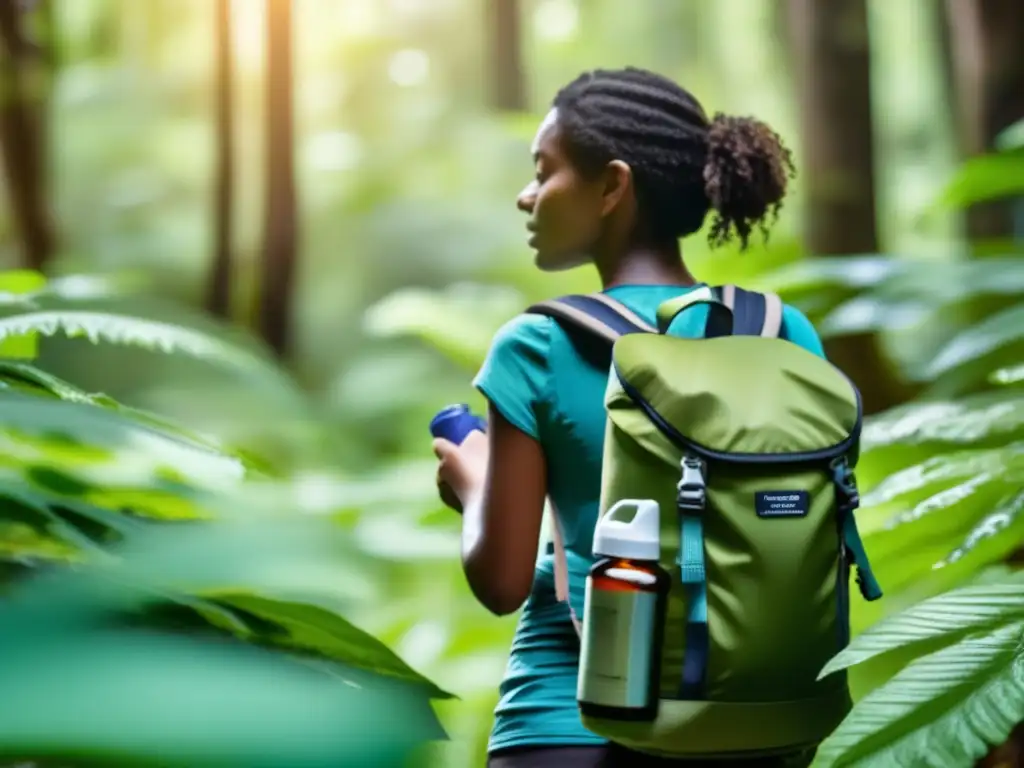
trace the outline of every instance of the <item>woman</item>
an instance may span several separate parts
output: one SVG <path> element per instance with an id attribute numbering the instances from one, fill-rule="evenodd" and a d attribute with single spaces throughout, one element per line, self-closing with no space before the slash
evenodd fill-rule
<path id="1" fill-rule="evenodd" d="M 516 632 L 491 735 L 489 764 L 491 768 L 696 765 L 692 762 L 653 760 L 608 743 L 582 727 L 575 699 L 579 646 L 566 604 L 555 601 L 552 555 L 536 556 L 546 496 L 558 510 L 569 561 L 571 605 L 581 615 L 585 577 L 592 562 L 591 543 L 598 512 L 607 374 L 582 361 L 563 331 L 551 318 L 522 314 L 500 330 L 474 383 L 489 401 L 489 435 L 475 434 L 461 446 L 436 440 L 439 488 L 446 503 L 463 512 L 463 566 L 471 589 L 482 604 L 497 615 L 511 614 L 525 604 Z M 774 132 L 757 120 L 720 116 L 710 121 L 695 98 L 670 80 L 647 71 L 631 68 L 586 73 L 559 91 L 532 144 L 537 176 L 518 196 L 518 208 L 528 215 L 529 242 L 540 270 L 557 271 L 591 263 L 597 270 L 604 291 L 652 324 L 659 304 L 696 286 L 680 254 L 679 239 L 700 230 L 710 209 L 716 213 L 709 234 L 713 245 L 737 238 L 744 248 L 755 227 L 764 231 L 779 209 L 792 171 L 791 155 Z M 809 321 L 794 308 L 785 307 L 782 335 L 820 355 L 822 346 Z M 681 313 L 670 332 L 688 336 L 703 336 L 708 306 L 698 305 Z"/>

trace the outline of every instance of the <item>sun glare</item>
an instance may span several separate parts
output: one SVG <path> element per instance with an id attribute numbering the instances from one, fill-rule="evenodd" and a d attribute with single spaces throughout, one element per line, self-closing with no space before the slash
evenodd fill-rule
<path id="1" fill-rule="evenodd" d="M 233 36 L 236 63 L 241 70 L 249 72 L 258 71 L 263 67 L 265 55 L 266 19 L 266 7 L 264 3 L 255 3 L 250 0 L 233 0 L 232 6 Z"/>

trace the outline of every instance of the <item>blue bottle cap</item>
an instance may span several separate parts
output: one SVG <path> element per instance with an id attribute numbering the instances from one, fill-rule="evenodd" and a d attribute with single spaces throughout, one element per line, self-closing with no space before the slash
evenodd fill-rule
<path id="1" fill-rule="evenodd" d="M 485 425 L 481 418 L 471 413 L 467 404 L 455 404 L 442 409 L 432 420 L 430 424 L 430 431 L 434 437 L 446 439 L 460 445 L 470 433 L 475 430 L 485 431 Z"/>

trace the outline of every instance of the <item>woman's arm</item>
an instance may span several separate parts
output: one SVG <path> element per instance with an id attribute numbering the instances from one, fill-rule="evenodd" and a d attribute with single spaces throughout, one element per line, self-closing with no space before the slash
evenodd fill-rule
<path id="1" fill-rule="evenodd" d="M 463 509 L 462 552 L 463 569 L 471 589 L 479 601 L 495 615 L 507 615 L 519 609 L 528 596 L 532 587 L 541 523 L 547 491 L 546 464 L 540 443 L 510 423 L 491 404 L 487 436 L 475 432 L 459 446 L 443 440 L 434 441 L 434 449 L 439 458 L 438 481 L 441 486 L 447 485 L 459 500 Z"/>

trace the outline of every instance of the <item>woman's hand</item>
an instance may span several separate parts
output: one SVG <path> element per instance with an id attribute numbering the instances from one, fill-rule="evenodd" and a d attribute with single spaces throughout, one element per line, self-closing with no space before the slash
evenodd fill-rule
<path id="1" fill-rule="evenodd" d="M 528 597 L 532 586 L 547 485 L 545 457 L 540 442 L 512 425 L 492 404 L 488 412 L 488 433 L 473 431 L 460 446 L 439 438 L 433 442 L 433 449 L 439 460 L 437 482 L 443 502 L 462 513 L 462 564 L 469 586 L 479 601 L 497 616 L 515 612 Z"/>
<path id="2" fill-rule="evenodd" d="M 474 430 L 459 446 L 445 439 L 434 439 L 433 450 L 439 461 L 437 473 L 437 483 L 440 497 L 444 504 L 461 513 L 470 498 L 482 494 L 486 478 L 489 450 L 489 442 L 487 436 L 481 432 Z"/>

